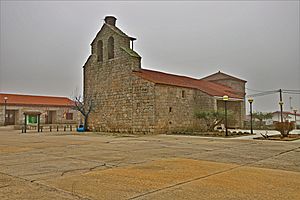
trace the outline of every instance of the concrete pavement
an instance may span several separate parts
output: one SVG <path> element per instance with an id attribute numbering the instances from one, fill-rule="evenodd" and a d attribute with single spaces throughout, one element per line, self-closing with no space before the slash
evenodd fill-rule
<path id="1" fill-rule="evenodd" d="M 19 131 L 7 131 L 0 131 L 0 199 L 300 199 L 300 142 L 296 141 L 291 142 L 263 141 L 232 138 L 228 139 L 165 135 L 147 136 L 131 136 L 87 134 L 75 135 L 68 133 L 37 133 L 19 134 Z"/>

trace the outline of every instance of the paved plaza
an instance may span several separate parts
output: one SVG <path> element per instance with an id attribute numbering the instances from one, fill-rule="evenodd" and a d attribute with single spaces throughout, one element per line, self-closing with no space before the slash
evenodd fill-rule
<path id="1" fill-rule="evenodd" d="M 67 199 L 169 199 L 268 199 L 293 200 L 300 199 L 300 140 L 287 142 L 254 140 L 250 138 L 212 138 L 189 136 L 159 135 L 149 136 L 141 136 L 97 134 L 91 133 L 87 134 L 67 133 L 69 132 L 36 133 L 32 132 L 21 135 L 20 131 L 0 130 L 0 199 L 36 199 L 40 200 Z"/>

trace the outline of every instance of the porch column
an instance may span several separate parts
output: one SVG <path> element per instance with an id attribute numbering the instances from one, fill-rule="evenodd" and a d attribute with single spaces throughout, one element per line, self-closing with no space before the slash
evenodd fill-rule
<path id="1" fill-rule="evenodd" d="M 40 132 L 40 114 L 38 114 L 37 117 L 38 128 L 38 132 Z"/>
<path id="2" fill-rule="evenodd" d="M 27 115 L 28 114 L 24 113 L 24 133 L 26 133 L 27 125 Z"/>

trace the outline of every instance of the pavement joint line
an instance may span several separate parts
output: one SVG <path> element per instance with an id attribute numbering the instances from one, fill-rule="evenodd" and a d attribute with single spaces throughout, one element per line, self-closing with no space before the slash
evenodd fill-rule
<path id="1" fill-rule="evenodd" d="M 65 190 L 62 190 L 62 189 L 51 186 L 38 182 L 35 180 L 33 180 L 31 181 L 24 178 L 20 177 L 5 173 L 1 172 L 0 173 L 1 174 L 17 179 L 27 182 L 29 182 L 33 184 L 35 184 L 39 186 L 44 187 L 51 191 L 51 190 L 55 190 L 59 192 L 68 194 L 72 196 L 76 196 L 78 198 L 84 200 L 91 200 L 93 199 L 76 194 L 73 193 Z M 10 187 L 8 186 L 10 185 L 6 186 L 6 187 Z"/>
<path id="2" fill-rule="evenodd" d="M 62 189 L 51 186 L 38 182 L 34 182 L 34 184 L 37 184 L 41 186 L 46 187 L 46 188 L 55 190 L 60 192 L 69 194 L 70 195 L 75 196 L 80 199 L 85 200 L 92 200 L 91 198 L 80 195 L 73 192 L 65 191 L 67 190 L 62 190 Z"/>
<path id="3" fill-rule="evenodd" d="M 280 155 L 294 151 L 297 152 L 297 149 L 300 149 L 300 145 L 299 147 L 297 147 L 283 151 L 274 155 L 264 158 L 262 158 L 252 162 L 243 164 L 243 166 L 249 165 L 249 166 L 256 163 L 269 159 L 270 159 L 274 157 L 280 156 Z M 200 154 L 201 154 L 201 152 L 199 153 L 194 153 L 195 155 Z M 200 160 L 206 160 L 202 158 L 201 158 Z M 218 151 L 219 149 L 217 150 L 212 150 L 214 151 Z M 199 160 L 195 158 L 193 158 L 196 160 Z M 210 161 L 212 160 L 208 160 L 206 161 Z M 268 167 L 267 169 L 269 169 Z"/>
<path id="4" fill-rule="evenodd" d="M 31 180 L 21 177 L 17 176 L 2 172 L 0 172 L 0 174 L 2 174 L 13 178 L 20 179 L 24 181 L 28 181 L 31 182 Z"/>
<path id="5" fill-rule="evenodd" d="M 139 198 L 151 194 L 162 191 L 163 190 L 169 189 L 180 185 L 184 185 L 191 182 L 203 179 L 216 175 L 224 173 L 241 167 L 245 166 L 246 164 L 242 165 L 239 165 L 235 167 L 234 167 L 224 170 L 210 174 L 203 176 L 188 180 L 171 185 L 161 188 L 144 193 L 133 197 L 128 198 L 127 200 L 131 200 Z"/>
<path id="6" fill-rule="evenodd" d="M 226 170 L 221 171 L 211 174 L 204 176 L 199 177 L 189 180 L 185 181 L 175 184 L 165 187 L 161 188 L 151 191 L 135 196 L 127 199 L 127 200 L 131 200 L 139 198 L 151 194 L 164 190 L 172 188 L 177 186 L 182 185 L 195 181 L 207 178 L 215 175 L 219 175 L 219 174 L 223 173 L 239 168 L 247 166 L 248 166 L 252 167 L 250 165 L 260 162 L 264 160 L 270 159 L 270 158 L 278 156 L 295 150 L 300 148 L 300 147 L 295 147 L 297 148 L 290 149 L 279 153 L 270 157 L 261 159 L 253 162 L 247 163 L 240 165 L 237 166 Z M 270 168 L 265 168 L 268 169 Z"/>
<path id="7" fill-rule="evenodd" d="M 94 160 L 90 159 L 92 160 L 78 158 L 74 157 L 67 157 L 65 158 L 70 158 L 71 159 L 83 161 L 92 162 L 98 163 L 100 161 Z"/>
<path id="8" fill-rule="evenodd" d="M 0 189 L 3 188 L 11 186 L 9 185 L 3 185 L 5 186 L 0 186 Z"/>
<path id="9" fill-rule="evenodd" d="M 42 172 L 29 174 L 19 175 L 20 176 L 26 177 L 27 176 L 31 176 L 43 174 L 50 174 L 54 172 L 51 171 L 47 171 L 49 172 Z M 24 177 L 24 180 L 31 181 L 33 180 L 25 179 Z"/>
<path id="10" fill-rule="evenodd" d="M 62 176 L 66 173 L 72 172 L 75 171 L 86 170 L 91 171 L 99 167 L 104 166 L 109 169 L 109 168 L 118 167 L 118 165 L 112 165 L 114 164 L 109 165 L 105 163 L 103 164 L 94 166 L 94 167 L 79 168 L 77 169 L 67 170 L 62 172 L 61 175 Z M 48 174 L 46 173 L 50 174 L 54 172 L 51 171 L 49 172 L 44 172 L 29 174 L 25 174 L 21 176 L 30 176 L 42 174 Z M 32 182 L 38 181 L 36 180 L 31 180 L 24 178 L 21 179 Z M 48 180 L 46 179 L 41 179 L 44 180 Z M 2 173 L 1 171 L 0 173 Z M 3 174 L 5 174 L 4 172 Z M 7 173 L 6 175 L 8 175 Z M 17 177 L 16 175 L 15 177 Z M 19 176 L 18 178 L 20 178 Z"/>
<path id="11" fill-rule="evenodd" d="M 295 150 L 300 149 L 300 147 L 297 147 L 295 148 L 281 152 L 278 154 L 273 157 L 275 157 L 283 154 L 288 153 Z"/>
<path id="12" fill-rule="evenodd" d="M 274 157 L 280 156 L 280 155 L 288 153 L 294 151 L 298 149 L 300 149 L 300 147 L 298 147 L 284 151 L 281 152 L 271 156 L 267 157 L 268 158 L 263 158 L 251 163 L 247 163 L 250 164 L 252 164 L 257 163 L 261 161 L 262 161 L 273 158 Z"/>
<path id="13" fill-rule="evenodd" d="M 76 160 L 85 161 L 90 162 L 94 162 L 98 163 L 100 161 L 96 160 L 90 159 L 92 160 L 78 158 L 74 157 L 65 157 L 68 158 Z M 119 160 L 121 159 L 116 159 L 118 160 L 109 160 L 109 162 L 121 161 Z M 122 162 L 117 163 L 119 164 Z M 112 166 L 114 166 L 113 164 Z"/>
<path id="14" fill-rule="evenodd" d="M 104 166 L 106 167 L 106 163 L 103 164 L 94 166 L 94 167 L 81 168 L 69 170 L 63 171 L 61 174 L 61 176 L 64 176 L 64 174 L 75 171 L 86 170 L 91 171 L 99 167 Z"/>
<path id="15" fill-rule="evenodd" d="M 246 164 L 250 166 L 256 163 L 258 163 L 262 161 L 270 159 L 281 155 L 284 154 L 285 154 L 293 151 L 298 152 L 294 150 L 300 149 L 300 147 L 295 147 L 297 148 L 290 149 L 279 153 L 269 157 L 260 159 L 251 163 Z M 272 169 L 270 168 L 265 168 L 267 169 Z M 285 170 L 288 171 L 290 170 Z M 262 167 L 264 168 L 266 167 Z"/>
<path id="16" fill-rule="evenodd" d="M 34 162 L 25 162 L 13 164 L 0 164 L 0 166 L 8 166 L 6 167 L 12 166 L 16 166 L 26 164 L 33 164 L 37 163 L 46 162 L 44 161 L 38 161 Z M 52 159 L 46 161 L 48 161 L 53 161 L 60 160 L 64 160 L 64 158 L 55 158 L 57 159 Z"/>

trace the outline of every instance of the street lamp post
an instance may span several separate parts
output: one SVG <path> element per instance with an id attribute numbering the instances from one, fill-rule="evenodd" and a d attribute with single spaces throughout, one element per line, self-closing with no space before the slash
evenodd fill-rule
<path id="1" fill-rule="evenodd" d="M 228 130 L 227 125 L 228 127 L 227 120 L 227 102 L 229 99 L 230 98 L 226 95 L 224 95 L 223 98 L 225 109 L 225 129 L 226 133 L 225 131 L 225 136 L 228 136 Z"/>
<path id="2" fill-rule="evenodd" d="M 7 103 L 8 97 L 4 97 L 4 124 L 6 127 L 7 123 L 7 115 L 6 117 L 7 111 Z"/>
<path id="3" fill-rule="evenodd" d="M 253 98 L 249 98 L 248 101 L 250 105 L 250 126 L 251 134 L 253 134 L 253 129 L 252 114 L 252 108 Z"/>
<path id="4" fill-rule="evenodd" d="M 295 116 L 295 129 L 297 129 L 297 109 L 292 110 L 294 111 L 294 116 L 295 114 L 294 118 Z"/>

